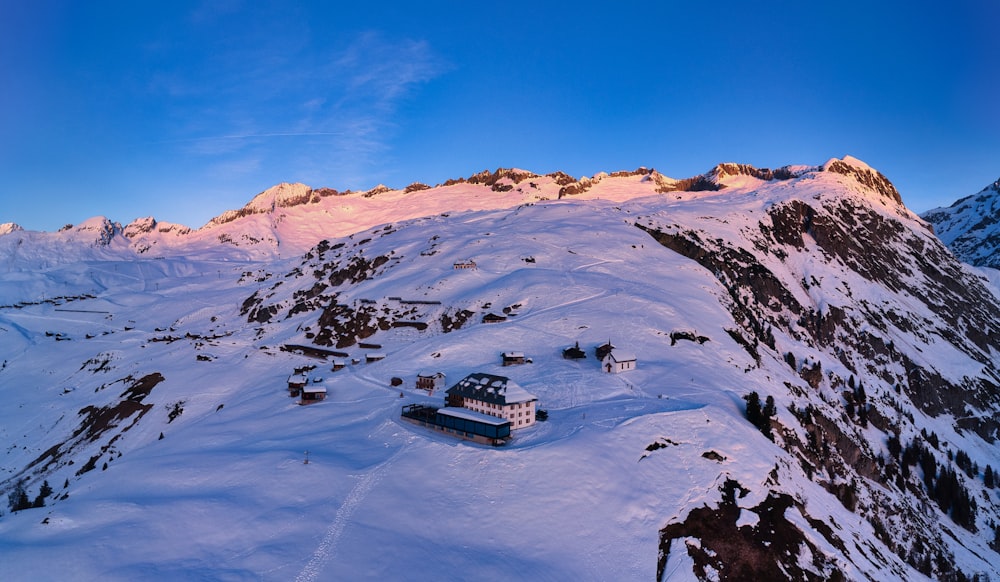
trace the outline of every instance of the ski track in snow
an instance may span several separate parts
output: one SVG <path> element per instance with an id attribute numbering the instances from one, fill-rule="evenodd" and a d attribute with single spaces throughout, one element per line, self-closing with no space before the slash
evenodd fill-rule
<path id="1" fill-rule="evenodd" d="M 355 511 L 382 477 L 385 472 L 407 447 L 403 446 L 387 460 L 362 476 L 346 497 L 336 514 L 325 535 L 313 553 L 312 557 L 295 578 L 295 582 L 313 582 L 318 578 L 331 558 L 335 555 L 338 543 L 351 517 Z"/>

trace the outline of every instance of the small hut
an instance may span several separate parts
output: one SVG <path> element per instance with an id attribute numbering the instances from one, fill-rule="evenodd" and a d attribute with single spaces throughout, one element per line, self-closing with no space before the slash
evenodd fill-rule
<path id="1" fill-rule="evenodd" d="M 300 396 L 302 390 L 308 383 L 308 378 L 306 374 L 301 373 L 290 375 L 287 381 L 287 385 L 290 397 L 296 397 Z"/>
<path id="2" fill-rule="evenodd" d="M 579 347 L 579 342 L 576 342 L 575 345 L 564 349 L 562 353 L 565 359 L 585 359 L 586 355 L 584 351 Z"/>
<path id="3" fill-rule="evenodd" d="M 502 366 L 508 366 L 525 364 L 526 360 L 525 356 L 523 352 L 503 352 L 502 355 Z"/>
<path id="4" fill-rule="evenodd" d="M 324 400 L 325 400 L 327 393 L 327 389 L 324 387 L 312 385 L 313 386 L 307 386 L 302 389 L 300 404 L 310 404 Z"/>

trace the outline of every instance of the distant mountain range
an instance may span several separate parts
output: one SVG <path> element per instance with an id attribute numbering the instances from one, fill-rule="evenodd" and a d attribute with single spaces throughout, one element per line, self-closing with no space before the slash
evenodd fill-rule
<path id="1" fill-rule="evenodd" d="M 949 251 L 942 218 L 992 207 L 990 191 L 917 217 L 885 175 L 847 156 L 821 165 L 765 169 L 722 163 L 703 175 L 678 181 L 646 168 L 582 178 L 503 168 L 438 185 L 351 192 L 281 183 L 195 230 L 146 218 L 121 226 L 101 217 L 52 233 L 0 228 L 0 500 L 0 580 L 70 579 L 340 579 L 895 580 L 1000 579 L 1000 358 L 1000 300 L 988 280 Z M 480 445 L 401 421 L 402 406 L 424 403 L 443 407 L 443 394 L 416 388 L 416 375 L 441 372 L 451 386 L 474 372 L 505 376 L 535 396 L 549 419 L 518 431 L 503 448 Z M 608 341 L 637 358 L 635 370 L 607 374 L 592 354 Z M 301 407 L 288 396 L 287 380 L 303 376 L 328 390 L 326 401 Z M 503 367 L 501 352 L 522 352 L 531 363 Z M 584 359 L 563 358 L 569 347 L 582 349 Z"/>
<path id="2" fill-rule="evenodd" d="M 972 265 L 1000 268 L 1000 179 L 977 193 L 958 200 L 947 208 L 937 208 L 926 212 L 921 216 L 933 225 L 938 236 L 958 257 Z"/>

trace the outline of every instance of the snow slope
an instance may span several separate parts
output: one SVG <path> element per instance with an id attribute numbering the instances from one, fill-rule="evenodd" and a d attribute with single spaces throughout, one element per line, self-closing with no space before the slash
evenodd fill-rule
<path id="1" fill-rule="evenodd" d="M 0 580 L 103 579 L 319 580 L 372 578 L 679 579 L 739 577 L 728 565 L 711 562 L 719 541 L 696 527 L 693 518 L 712 511 L 719 534 L 744 538 L 748 555 L 787 545 L 793 552 L 768 556 L 769 565 L 794 578 L 905 579 L 983 572 L 1000 577 L 989 522 L 998 518 L 996 495 L 978 476 L 961 481 L 981 500 L 972 530 L 958 526 L 924 493 L 918 469 L 897 488 L 885 439 L 895 433 L 906 443 L 924 429 L 942 440 L 936 459 L 945 467 L 948 451 L 966 450 L 982 468 L 1000 465 L 989 422 L 958 422 L 957 409 L 988 419 L 998 403 L 966 386 L 992 376 L 996 346 L 971 330 L 1000 320 L 996 299 L 954 260 L 864 163 L 846 159 L 819 168 L 797 167 L 776 178 L 747 167 L 720 166 L 691 191 L 651 172 L 594 176 L 580 193 L 567 193 L 558 176 L 496 179 L 491 186 L 466 182 L 422 190 L 318 196 L 302 186 L 282 186 L 256 197 L 247 210 L 189 233 L 148 231 L 146 252 L 135 246 L 140 237 L 91 238 L 105 229 L 0 235 L 8 268 L 0 277 L 0 427 L 2 486 L 10 492 L 21 479 L 33 499 L 44 480 L 56 490 L 44 505 L 0 516 Z M 417 372 L 444 371 L 450 385 L 473 371 L 506 375 L 538 397 L 550 420 L 522 430 L 503 448 L 470 444 L 400 421 L 402 405 L 443 401 L 413 386 Z M 867 237 L 866 224 L 886 235 L 863 241 L 901 258 L 881 271 L 828 242 L 830 225 Z M 773 442 L 747 421 L 743 397 L 752 391 L 778 402 Z M 284 388 L 287 376 L 302 368 L 329 392 L 326 402 L 299 407 Z M 592 348 L 609 341 L 638 357 L 638 369 L 620 375 L 602 374 Z M 847 380 L 866 386 L 870 424 L 845 413 Z M 334 373 L 330 360 L 302 355 L 292 345 L 344 352 L 358 362 Z M 927 370 L 946 403 L 920 396 L 920 377 L 909 365 Z M 982 305 L 949 322 L 947 305 L 971 297 Z M 500 352 L 523 351 L 534 363 L 502 368 Z M 940 289 L 939 270 L 967 289 L 953 298 Z M 908 248 L 917 244 L 940 264 L 919 265 Z M 585 360 L 564 360 L 561 351 L 579 341 Z M 486 313 L 507 314 L 502 324 L 482 323 Z M 382 362 L 362 363 L 372 350 L 387 354 Z M 476 270 L 452 268 L 471 258 Z"/>

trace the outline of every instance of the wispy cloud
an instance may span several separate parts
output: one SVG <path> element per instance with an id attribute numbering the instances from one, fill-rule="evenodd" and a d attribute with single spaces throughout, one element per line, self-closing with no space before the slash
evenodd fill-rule
<path id="1" fill-rule="evenodd" d="M 228 41 L 187 69 L 161 71 L 152 77 L 149 89 L 168 102 L 169 115 L 176 121 L 169 136 L 158 143 L 176 144 L 178 151 L 190 156 L 224 156 L 230 158 L 245 157 L 260 161 L 260 166 L 284 164 L 288 171 L 304 178 L 348 174 L 359 175 L 378 167 L 379 157 L 391 149 L 393 137 L 402 122 L 399 116 L 400 105 L 417 93 L 419 87 L 447 70 L 426 41 L 407 39 L 390 39 L 372 30 L 333 42 L 304 35 L 301 27 L 281 26 L 282 34 L 255 34 L 238 42 Z"/>

